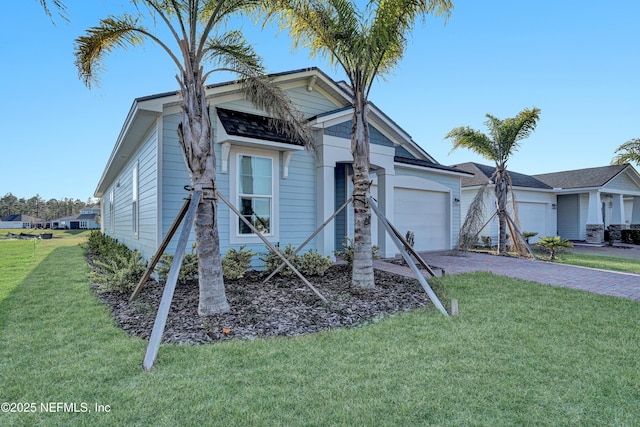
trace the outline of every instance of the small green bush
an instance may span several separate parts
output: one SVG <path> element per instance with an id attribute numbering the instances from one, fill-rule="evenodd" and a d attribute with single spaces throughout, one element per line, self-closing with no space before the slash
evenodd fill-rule
<path id="1" fill-rule="evenodd" d="M 228 279 L 233 280 L 242 278 L 250 267 L 252 258 L 256 254 L 250 249 L 244 251 L 245 245 L 242 245 L 237 251 L 233 248 L 228 249 L 222 261 L 223 276 Z"/>
<path id="2" fill-rule="evenodd" d="M 325 272 L 331 267 L 332 263 L 329 256 L 323 256 L 316 250 L 308 250 L 300 259 L 300 266 L 299 271 L 306 276 L 324 276 Z"/>
<path id="3" fill-rule="evenodd" d="M 354 249 L 353 246 L 353 241 L 350 237 L 345 237 L 342 243 L 343 251 L 334 251 L 334 254 L 342 259 L 351 267 L 353 264 Z M 377 259 L 381 257 L 378 253 L 379 249 L 379 245 L 372 245 L 372 258 Z"/>
<path id="4" fill-rule="evenodd" d="M 571 242 L 558 236 L 548 236 L 540 239 L 537 243 L 537 245 L 542 247 L 549 251 L 551 260 L 554 260 L 557 252 L 568 248 L 572 248 L 573 246 Z"/>
<path id="5" fill-rule="evenodd" d="M 269 250 L 266 254 L 260 254 L 260 258 L 264 263 L 266 273 L 271 273 L 277 269 L 283 261 L 278 255 Z M 293 256 L 295 249 L 291 244 L 287 245 L 284 251 L 280 250 L 279 244 L 276 244 L 276 249 L 297 269 L 299 268 L 300 262 L 300 257 L 297 255 Z M 278 274 L 284 277 L 292 276 L 294 273 L 289 267 L 285 266 L 279 270 Z"/>
<path id="6" fill-rule="evenodd" d="M 481 236 L 481 238 L 483 245 L 484 248 L 488 248 L 488 249 L 492 248 L 492 240 L 490 236 Z"/>
<path id="7" fill-rule="evenodd" d="M 144 273 L 147 267 L 147 263 L 143 261 L 142 256 L 139 251 L 131 251 L 127 254 L 117 253 L 105 260 L 98 259 L 94 260 L 97 268 L 91 275 L 93 280 L 99 283 L 98 291 L 116 291 L 122 293 L 126 293 L 132 291 Z"/>
<path id="8" fill-rule="evenodd" d="M 186 253 L 183 257 L 182 263 L 178 277 L 178 284 L 185 284 L 197 281 L 198 277 L 198 262 L 196 248 L 196 243 L 192 247 L 191 253 Z M 160 259 L 155 269 L 156 272 L 160 281 L 166 281 L 172 265 L 174 256 L 170 254 L 164 254 Z"/>

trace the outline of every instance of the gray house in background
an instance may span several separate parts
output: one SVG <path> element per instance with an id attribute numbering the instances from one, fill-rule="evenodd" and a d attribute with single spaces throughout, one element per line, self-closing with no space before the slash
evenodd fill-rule
<path id="1" fill-rule="evenodd" d="M 79 214 L 57 218 L 51 221 L 51 228 L 56 229 L 100 229 L 99 217 L 100 213 L 100 208 L 97 206 L 83 208 Z"/>
<path id="2" fill-rule="evenodd" d="M 557 172 L 532 176 L 510 171 L 517 208 L 518 216 L 522 231 L 537 232 L 538 236 L 530 241 L 534 242 L 540 237 L 558 235 L 564 239 L 594 243 L 604 243 L 604 230 L 609 229 L 613 234 L 614 239 L 620 239 L 620 229 L 640 228 L 640 175 L 631 165 L 613 165 L 609 166 Z M 461 170 L 472 173 L 474 177 L 462 178 L 462 214 L 464 219 L 471 202 L 482 184 L 488 183 L 496 167 L 474 163 L 465 163 L 454 166 Z M 480 234 L 488 237 L 496 242 L 498 231 L 497 219 L 493 219 Z M 495 197 L 490 197 L 485 208 L 488 216 L 495 212 Z"/>
<path id="3" fill-rule="evenodd" d="M 619 230 L 630 228 L 640 228 L 640 175 L 631 165 L 625 164 L 583 169 L 536 175 L 532 176 L 552 187 L 557 195 L 558 235 L 566 239 L 575 240 L 585 240 L 590 243 L 600 243 L 604 241 L 604 230 L 609 229 L 614 234 L 614 238 L 619 239 Z"/>

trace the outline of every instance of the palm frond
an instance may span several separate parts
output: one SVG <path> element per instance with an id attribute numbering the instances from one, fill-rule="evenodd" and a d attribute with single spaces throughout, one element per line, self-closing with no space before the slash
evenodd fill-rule
<path id="1" fill-rule="evenodd" d="M 116 47 L 124 48 L 137 45 L 141 43 L 145 32 L 143 28 L 138 26 L 138 19 L 126 14 L 118 18 L 111 16 L 100 21 L 99 25 L 91 28 L 86 31 L 86 35 L 76 38 L 75 43 L 75 64 L 78 69 L 81 80 L 89 87 L 97 81 L 97 75 L 101 68 L 101 63 L 104 58 L 105 54 L 109 53 Z"/>
<path id="2" fill-rule="evenodd" d="M 232 70 L 244 76 L 250 76 L 264 73 L 264 69 L 261 59 L 254 50 L 251 44 L 248 43 L 240 31 L 234 30 L 208 39 L 204 49 L 207 59 L 217 65 Z"/>
<path id="3" fill-rule="evenodd" d="M 52 0 L 51 3 L 57 11 L 59 16 L 64 20 L 68 22 L 69 20 L 67 12 L 66 5 L 60 0 Z M 49 3 L 45 0 L 40 0 L 40 4 L 41 4 L 47 16 L 51 18 L 54 17 L 49 7 Z"/>
<path id="4" fill-rule="evenodd" d="M 451 139 L 453 144 L 451 152 L 459 148 L 466 148 L 480 155 L 488 160 L 495 161 L 498 154 L 492 141 L 488 136 L 481 132 L 473 129 L 467 126 L 468 127 L 458 127 L 451 130 L 445 137 L 445 139 Z"/>
<path id="5" fill-rule="evenodd" d="M 611 163 L 619 165 L 630 163 L 635 163 L 640 166 L 640 138 L 635 138 L 628 141 L 616 148 L 615 153 L 617 153 L 613 159 Z"/>

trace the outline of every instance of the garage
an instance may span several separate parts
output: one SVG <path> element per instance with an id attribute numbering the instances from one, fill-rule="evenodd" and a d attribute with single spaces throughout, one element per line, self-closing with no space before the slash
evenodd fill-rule
<path id="1" fill-rule="evenodd" d="M 518 218 L 520 225 L 521 232 L 538 232 L 537 236 L 530 239 L 530 243 L 533 243 L 541 237 L 545 237 L 547 234 L 546 230 L 547 230 L 546 203 L 522 202 L 517 202 L 518 210 Z"/>
<path id="2" fill-rule="evenodd" d="M 395 196 L 394 225 L 403 236 L 409 231 L 413 231 L 415 238 L 414 249 L 421 251 L 449 249 L 449 217 L 449 193 L 396 187 Z"/>

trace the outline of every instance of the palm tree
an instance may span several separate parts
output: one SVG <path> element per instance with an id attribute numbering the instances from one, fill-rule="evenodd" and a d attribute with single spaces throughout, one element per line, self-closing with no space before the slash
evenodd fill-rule
<path id="1" fill-rule="evenodd" d="M 511 156 L 519 147 L 519 141 L 526 138 L 534 131 L 539 119 L 540 109 L 535 108 L 522 110 L 516 117 L 502 120 L 486 113 L 487 120 L 485 124 L 489 130 L 489 137 L 481 132 L 468 127 L 459 127 L 452 130 L 446 135 L 444 139 L 451 139 L 453 143 L 452 151 L 458 148 L 463 147 L 471 150 L 488 160 L 495 162 L 496 169 L 492 177 L 495 185 L 495 191 L 499 224 L 499 232 L 498 253 L 506 253 L 506 209 L 509 189 L 511 180 L 507 171 L 507 162 Z"/>
<path id="2" fill-rule="evenodd" d="M 374 286 L 371 228 L 371 211 L 368 201 L 371 183 L 369 175 L 370 165 L 368 112 L 369 108 L 368 96 L 375 79 L 389 74 L 400 61 L 407 45 L 409 34 L 417 18 L 431 14 L 449 16 L 453 7 L 451 0 L 371 0 L 362 12 L 351 0 L 273 0 L 266 15 L 267 19 L 279 19 L 281 30 L 288 29 L 295 48 L 301 46 L 310 48 L 312 57 L 318 53 L 329 58 L 333 64 L 338 64 L 345 72 L 349 82 L 354 110 L 352 117 L 351 149 L 353 156 L 354 251 L 352 275 L 352 285 L 365 288 Z"/>
<path id="3" fill-rule="evenodd" d="M 612 164 L 622 165 L 628 163 L 635 163 L 640 166 L 640 138 L 634 138 L 619 146 L 615 151 L 616 155 L 612 160 Z"/>
<path id="4" fill-rule="evenodd" d="M 310 145 L 313 140 L 310 130 L 302 125 L 301 115 L 282 91 L 270 84 L 264 73 L 260 59 L 238 30 L 218 31 L 231 15 L 256 5 L 253 0 L 132 0 L 140 12 L 135 16 L 126 13 L 119 17 L 111 16 L 100 21 L 99 25 L 88 30 L 85 35 L 77 38 L 75 48 L 76 64 L 81 78 L 89 88 L 95 80 L 102 58 L 115 47 L 137 46 L 145 40 L 152 40 L 165 51 L 179 71 L 177 76 L 182 100 L 182 120 L 178 127 L 178 135 L 193 188 L 204 192 L 196 213 L 195 228 L 199 266 L 199 315 L 206 315 L 228 311 L 229 307 L 225 292 L 221 266 L 221 259 L 214 201 L 214 192 L 216 176 L 216 160 L 212 145 L 213 137 L 205 84 L 207 78 L 215 71 L 231 71 L 241 76 L 247 98 L 269 114 L 282 119 L 284 130 L 293 138 L 298 138 Z M 144 26 L 140 5 L 145 6 L 153 21 L 163 23 L 169 31 L 169 40 L 163 40 L 154 32 Z"/>

